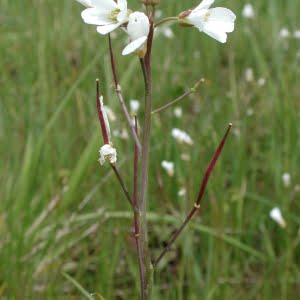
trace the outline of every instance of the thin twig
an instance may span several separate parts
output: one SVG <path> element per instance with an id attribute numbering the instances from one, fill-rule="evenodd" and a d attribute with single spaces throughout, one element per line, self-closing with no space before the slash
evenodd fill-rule
<path id="1" fill-rule="evenodd" d="M 155 28 L 156 28 L 166 22 L 175 21 L 179 20 L 178 19 L 178 17 L 168 17 L 166 18 L 165 18 L 159 21 L 155 24 Z"/>
<path id="2" fill-rule="evenodd" d="M 169 107 L 186 97 L 192 93 L 194 93 L 197 89 L 200 84 L 201 83 L 206 81 L 204 80 L 206 79 L 202 78 L 193 86 L 195 87 L 189 88 L 189 90 L 177 98 L 173 100 L 159 108 L 158 108 L 153 111 L 152 110 L 152 114 L 154 114 L 163 110 Z"/>
<path id="3" fill-rule="evenodd" d="M 135 211 L 136 213 L 137 209 L 134 204 L 132 200 L 126 185 L 121 175 L 119 170 L 115 164 L 110 163 L 110 165 L 114 172 L 123 190 L 126 197 L 126 198 L 134 211 Z"/>
<path id="4" fill-rule="evenodd" d="M 133 184 L 134 182 L 133 191 L 133 199 L 134 207 L 138 210 L 134 212 L 134 231 L 137 250 L 139 271 L 140 276 L 141 296 L 142 300 L 146 300 L 145 287 L 145 279 L 143 265 L 143 260 L 141 248 L 141 244 L 139 234 L 140 236 L 139 227 L 139 214 L 138 193 L 138 164 L 139 154 L 137 145 L 135 143 L 134 156 L 134 177 Z M 137 119 L 135 115 L 135 129 L 137 134 L 138 134 L 137 123 Z"/>
<path id="5" fill-rule="evenodd" d="M 193 216 L 200 208 L 200 204 L 209 179 L 211 173 L 221 153 L 225 143 L 228 135 L 232 126 L 232 124 L 230 123 L 224 136 L 214 154 L 214 155 L 209 164 L 202 180 L 200 189 L 198 194 L 197 199 L 193 207 L 190 212 L 187 216 L 185 220 L 182 224 L 176 231 L 168 242 L 166 246 L 158 257 L 154 262 L 154 268 L 156 267 L 163 257 L 168 251 L 172 245 L 189 222 Z"/>
<path id="6" fill-rule="evenodd" d="M 135 144 L 137 144 L 139 151 L 141 151 L 141 145 L 138 138 L 137 134 L 136 134 L 134 125 L 131 119 L 127 108 L 124 100 L 118 80 L 116 69 L 113 52 L 111 39 L 110 34 L 108 34 L 109 44 L 110 58 L 112 70 L 114 81 L 116 93 L 123 111 L 123 112 L 130 127 L 133 138 L 134 138 Z"/>

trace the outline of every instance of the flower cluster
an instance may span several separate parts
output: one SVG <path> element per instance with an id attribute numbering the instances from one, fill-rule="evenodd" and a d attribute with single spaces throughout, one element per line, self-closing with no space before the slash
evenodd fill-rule
<path id="1" fill-rule="evenodd" d="M 87 8 L 81 14 L 83 21 L 88 24 L 96 25 L 99 33 L 103 35 L 107 34 L 120 27 L 124 28 L 130 38 L 130 43 L 123 49 L 122 54 L 127 55 L 131 53 L 135 53 L 140 57 L 144 57 L 147 50 L 147 40 L 150 29 L 149 17 L 144 12 L 134 12 L 127 7 L 127 0 L 117 0 L 117 3 L 113 0 L 76 0 Z M 214 2 L 214 0 L 203 0 L 195 9 L 182 12 L 178 17 L 165 18 L 170 19 L 177 20 L 180 25 L 196 27 L 201 33 L 202 31 L 222 43 L 225 43 L 227 39 L 227 33 L 234 31 L 235 14 L 230 10 L 226 8 L 218 7 L 210 9 L 210 7 Z"/>

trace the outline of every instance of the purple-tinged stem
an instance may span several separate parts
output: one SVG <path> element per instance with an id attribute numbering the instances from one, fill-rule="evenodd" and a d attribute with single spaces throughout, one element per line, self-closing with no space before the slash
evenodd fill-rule
<path id="1" fill-rule="evenodd" d="M 200 204 L 208 182 L 209 178 L 214 167 L 221 153 L 225 143 L 228 135 L 232 126 L 232 124 L 230 123 L 224 136 L 214 154 L 213 157 L 210 162 L 202 180 L 200 189 L 198 194 L 197 199 L 193 207 L 182 224 L 176 231 L 173 235 L 168 242 L 166 247 L 164 248 L 162 252 L 154 262 L 154 268 L 156 267 L 163 257 L 168 251 L 172 245 L 189 222 L 193 216 L 200 208 Z"/>
<path id="2" fill-rule="evenodd" d="M 135 143 L 140 151 L 141 149 L 141 145 L 138 138 L 136 131 L 135 133 L 135 128 L 133 122 L 132 122 L 122 94 L 121 91 L 117 75 L 113 52 L 111 39 L 110 34 L 108 34 L 109 44 L 110 57 L 111 65 L 114 81 L 116 93 L 123 111 L 123 112 L 130 127 L 132 135 L 134 139 Z"/>
<path id="3" fill-rule="evenodd" d="M 100 98 L 99 80 L 98 78 L 96 81 L 96 102 L 97 106 L 98 116 L 100 123 L 102 134 L 104 142 L 104 144 L 109 144 L 109 141 L 107 129 L 106 127 L 104 118 L 101 105 Z"/>
<path id="4" fill-rule="evenodd" d="M 145 288 L 145 280 L 143 266 L 143 260 L 141 248 L 139 226 L 139 214 L 138 193 L 138 169 L 139 151 L 137 146 L 135 143 L 134 156 L 134 177 L 133 184 L 134 182 L 133 193 L 133 202 L 134 206 L 136 209 L 134 213 L 134 231 L 137 250 L 138 258 L 138 262 L 140 278 L 141 299 L 144 300 L 146 299 Z M 137 125 L 137 120 L 135 115 L 135 129 L 137 134 L 138 134 Z"/>

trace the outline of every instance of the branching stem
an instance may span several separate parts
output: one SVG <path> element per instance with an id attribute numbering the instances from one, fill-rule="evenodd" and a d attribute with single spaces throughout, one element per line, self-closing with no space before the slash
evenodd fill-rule
<path id="1" fill-rule="evenodd" d="M 209 164 L 202 180 L 199 192 L 195 203 L 193 207 L 182 224 L 171 237 L 166 246 L 158 257 L 154 262 L 154 268 L 155 268 L 167 252 L 183 230 L 192 218 L 195 213 L 200 209 L 200 204 L 208 182 L 209 178 L 214 167 L 221 153 L 225 143 L 228 135 L 232 126 L 232 124 L 230 123 L 224 136 L 214 154 Z"/>

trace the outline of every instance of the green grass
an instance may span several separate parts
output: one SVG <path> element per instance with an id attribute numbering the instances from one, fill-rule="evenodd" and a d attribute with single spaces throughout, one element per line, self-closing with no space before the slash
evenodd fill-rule
<path id="1" fill-rule="evenodd" d="M 217 1 L 216 6 L 227 6 L 237 14 L 236 30 L 230 35 L 227 43 L 223 45 L 192 29 L 173 27 L 176 38 L 170 40 L 160 37 L 155 40 L 153 54 L 154 108 L 179 95 L 202 77 L 210 82 L 180 103 L 184 113 L 182 119 L 176 119 L 170 109 L 153 116 L 150 186 L 149 198 L 150 242 L 154 257 L 195 199 L 204 170 L 229 122 L 235 126 L 212 176 L 203 203 L 201 217 L 195 218 L 164 260 L 155 275 L 154 299 L 244 299 L 296 299 L 300 292 L 300 234 L 300 195 L 295 186 L 300 184 L 299 89 L 300 61 L 296 56 L 300 42 L 292 38 L 282 42 L 277 33 L 284 25 L 293 30 L 299 28 L 300 2 L 265 0 L 254 2 L 256 17 L 253 21 L 241 18 L 242 3 L 235 1 Z M 110 126 L 115 130 L 127 126 L 113 89 L 106 38 L 97 34 L 94 27 L 85 25 L 80 18 L 81 7 L 74 1 L 15 1 L 1 0 L 0 55 L 1 76 L 0 113 L 0 299 L 83 299 L 85 291 L 102 295 L 106 299 L 139 299 L 138 268 L 128 204 L 108 166 L 101 167 L 97 161 L 101 138 L 95 106 L 95 79 L 99 78 L 106 103 L 114 110 L 118 117 Z M 143 98 L 142 76 L 135 56 L 121 57 L 120 53 L 126 43 L 121 31 L 113 42 L 121 84 L 125 100 Z M 133 142 L 116 138 L 112 141 L 118 150 L 120 168 L 131 190 Z M 175 15 L 198 1 L 162 1 L 161 8 L 165 16 Z M 193 147 L 176 144 L 169 134 L 174 127 L 182 128 L 191 135 L 195 143 Z M 269 218 L 269 210 L 275 206 L 280 206 L 287 223 L 286 229 L 282 229 Z M 160 162 L 165 159 L 175 161 L 176 175 L 170 179 L 160 167 Z M 255 81 L 247 84 L 243 74 L 247 67 L 253 68 Z M 289 188 L 284 188 L 281 177 L 284 172 L 291 173 L 292 183 Z M 176 195 L 182 185 L 188 189 L 187 200 Z M 181 153 L 190 154 L 191 162 L 180 160 Z M 257 84 L 258 78 L 266 78 L 264 87 Z M 138 1 L 131 1 L 134 9 L 139 8 Z M 159 186 L 158 175 L 164 184 Z"/>

